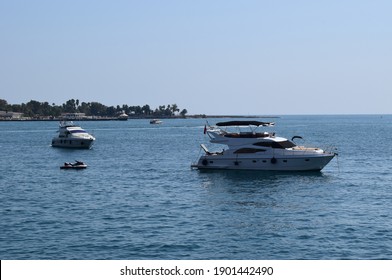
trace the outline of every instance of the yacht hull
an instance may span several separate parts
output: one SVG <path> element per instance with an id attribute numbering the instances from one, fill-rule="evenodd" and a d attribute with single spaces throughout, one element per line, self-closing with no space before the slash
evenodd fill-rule
<path id="1" fill-rule="evenodd" d="M 79 149 L 89 149 L 92 147 L 94 139 L 83 139 L 73 138 L 69 139 L 69 138 L 65 140 L 64 138 L 60 139 L 61 138 L 53 138 L 52 143 L 52 147 L 66 148 Z"/>
<path id="2" fill-rule="evenodd" d="M 193 164 L 192 167 L 202 170 L 205 169 L 240 170 L 254 170 L 277 171 L 320 171 L 332 160 L 335 154 L 326 153 L 321 155 L 313 156 L 283 157 L 266 157 L 260 158 L 238 157 L 226 157 L 222 155 L 205 155 L 200 158 L 197 163 Z"/>

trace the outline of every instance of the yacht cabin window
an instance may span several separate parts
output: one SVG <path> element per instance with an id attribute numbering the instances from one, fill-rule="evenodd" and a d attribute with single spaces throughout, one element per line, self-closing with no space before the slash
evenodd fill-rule
<path id="1" fill-rule="evenodd" d="M 263 149 L 249 148 L 243 148 L 239 149 L 234 152 L 235 154 L 244 153 L 251 153 L 264 152 L 267 150 Z"/>
<path id="2" fill-rule="evenodd" d="M 257 146 L 268 147 L 280 149 L 292 148 L 296 146 L 294 143 L 288 140 L 280 142 L 268 141 L 268 142 L 266 141 L 254 143 L 253 145 Z"/>

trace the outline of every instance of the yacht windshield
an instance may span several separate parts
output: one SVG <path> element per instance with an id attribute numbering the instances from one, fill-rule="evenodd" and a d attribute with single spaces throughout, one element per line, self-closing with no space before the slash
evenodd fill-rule
<path id="1" fill-rule="evenodd" d="M 71 133 L 86 133 L 86 131 L 84 130 L 72 130 Z"/>
<path id="2" fill-rule="evenodd" d="M 265 147 L 268 147 L 282 149 L 291 148 L 296 146 L 294 143 L 288 140 L 280 142 L 268 141 L 268 142 L 266 141 L 255 143 L 253 145 Z"/>

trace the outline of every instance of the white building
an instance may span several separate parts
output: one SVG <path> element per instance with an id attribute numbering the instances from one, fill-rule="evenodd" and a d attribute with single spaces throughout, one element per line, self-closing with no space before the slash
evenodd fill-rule
<path id="1" fill-rule="evenodd" d="M 23 114 L 24 113 L 12 112 L 4 111 L 0 111 L 0 119 L 7 120 L 20 120 L 22 118 Z"/>
<path id="2" fill-rule="evenodd" d="M 85 113 L 63 113 L 62 115 L 61 113 L 61 118 L 64 119 L 73 120 L 77 120 L 85 118 Z"/>

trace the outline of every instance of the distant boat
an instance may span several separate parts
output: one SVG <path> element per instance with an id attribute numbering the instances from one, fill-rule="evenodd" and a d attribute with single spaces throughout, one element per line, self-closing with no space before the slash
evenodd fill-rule
<path id="1" fill-rule="evenodd" d="M 95 137 L 94 137 L 79 126 L 75 125 L 72 121 L 64 121 L 60 122 L 59 131 L 59 135 L 52 139 L 52 147 L 70 148 L 85 149 L 90 149 L 93 144 Z"/>
<path id="2" fill-rule="evenodd" d="M 157 119 L 152 119 L 150 122 L 150 124 L 160 124 L 163 122 L 161 120 Z"/>
<path id="3" fill-rule="evenodd" d="M 128 120 L 128 116 L 125 112 L 121 112 L 123 113 L 121 114 L 116 118 L 119 120 Z"/>

